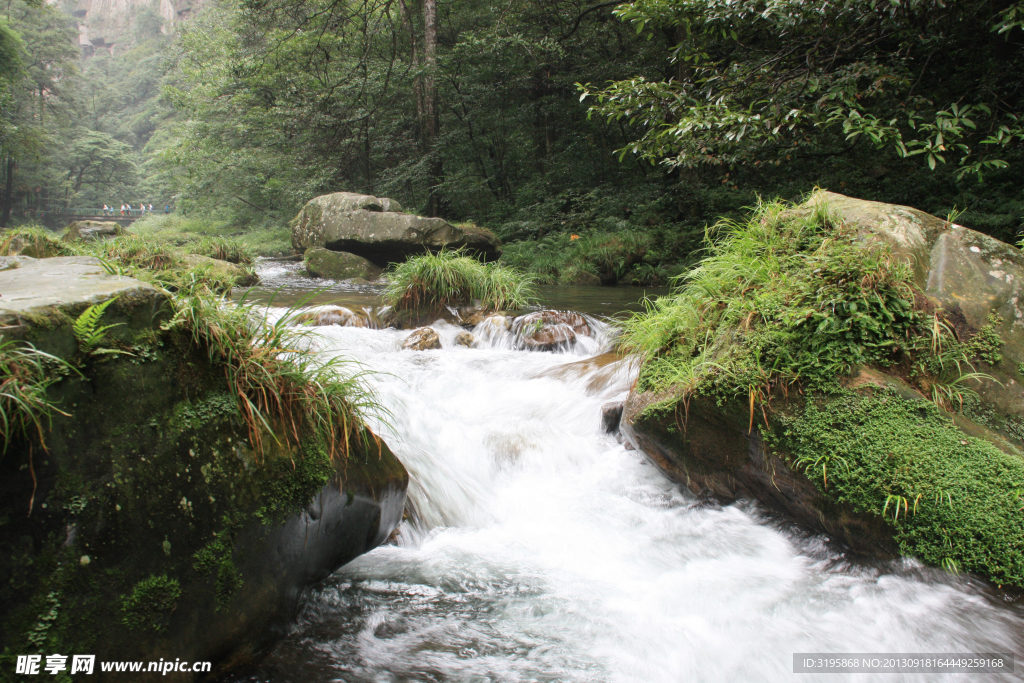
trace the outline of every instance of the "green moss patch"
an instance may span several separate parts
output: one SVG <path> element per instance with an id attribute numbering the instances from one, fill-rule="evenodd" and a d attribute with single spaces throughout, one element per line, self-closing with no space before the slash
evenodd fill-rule
<path id="1" fill-rule="evenodd" d="M 795 467 L 804 469 L 821 492 L 831 500 L 851 505 L 857 512 L 883 516 L 891 526 L 902 552 L 934 565 L 977 572 L 1002 585 L 1024 586 L 1024 459 L 1005 453 L 986 441 L 963 434 L 943 412 L 927 401 L 909 400 L 886 390 L 869 397 L 846 393 L 819 406 L 810 401 L 797 416 L 778 416 L 775 445 L 780 446 Z"/>
<path id="2" fill-rule="evenodd" d="M 933 305 L 916 287 L 911 266 L 842 223 L 825 207 L 795 210 L 778 203 L 764 203 L 744 223 L 724 222 L 708 232 L 708 256 L 685 279 L 675 295 L 656 300 L 647 312 L 629 321 L 623 345 L 643 358 L 637 389 L 655 397 L 637 418 L 683 420 L 693 397 L 762 429 L 766 440 L 794 469 L 805 470 L 822 495 L 824 505 L 847 506 L 860 514 L 885 517 L 901 550 L 930 564 L 978 572 L 1003 585 L 1024 586 L 1024 461 L 1014 447 L 994 435 L 992 443 L 975 437 L 985 430 L 958 417 L 965 429 L 957 428 L 951 414 L 963 412 L 1015 439 L 1016 416 L 1000 416 L 972 388 L 980 367 L 1000 364 L 1002 341 L 996 331 L 1001 321 L 993 317 L 981 330 L 971 330 Z M 932 401 L 917 399 L 912 389 L 843 389 L 844 380 L 862 367 L 881 369 L 895 385 L 905 382 Z"/>
<path id="3" fill-rule="evenodd" d="M 178 581 L 165 575 L 151 576 L 137 583 L 130 594 L 122 601 L 123 621 L 127 627 L 145 630 L 156 633 L 161 633 L 166 629 L 168 616 L 174 610 L 181 595 L 181 589 Z"/>

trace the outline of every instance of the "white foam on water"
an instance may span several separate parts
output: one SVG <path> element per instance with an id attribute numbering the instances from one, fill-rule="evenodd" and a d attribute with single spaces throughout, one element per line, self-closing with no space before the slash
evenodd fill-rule
<path id="1" fill-rule="evenodd" d="M 515 351 L 503 342 L 472 349 L 449 345 L 457 330 L 438 325 L 446 349 L 424 352 L 400 350 L 408 331 L 318 328 L 322 353 L 345 355 L 378 372 L 368 378 L 391 412 L 390 425 L 374 425 L 410 471 L 409 508 L 415 521 L 402 524 L 397 545 L 384 546 L 350 563 L 312 594 L 292 634 L 276 646 L 251 680 L 438 681 L 606 681 L 612 683 L 676 683 L 680 681 L 791 681 L 795 652 L 1024 652 L 1024 615 L 1018 607 L 1001 606 L 976 582 L 922 567 L 911 560 L 879 565 L 851 563 L 821 538 L 766 519 L 755 504 L 704 505 L 601 430 L 601 403 L 625 397 L 634 375 L 629 369 L 555 372 L 601 346 L 593 343 L 561 354 Z M 843 681 L 1019 680 L 1012 676 L 949 674 L 843 674 Z M 803 675 L 798 680 L 840 680 L 834 675 Z"/>

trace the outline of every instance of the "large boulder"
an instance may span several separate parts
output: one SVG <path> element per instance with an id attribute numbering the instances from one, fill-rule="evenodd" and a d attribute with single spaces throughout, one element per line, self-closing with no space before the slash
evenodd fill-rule
<path id="1" fill-rule="evenodd" d="M 1017 364 L 1024 362 L 1024 253 L 1019 249 L 983 234 L 913 208 L 858 199 L 826 191 L 817 191 L 799 211 L 808 211 L 823 205 L 846 225 L 856 228 L 867 245 L 882 244 L 896 257 L 905 261 L 914 269 L 915 283 L 937 308 L 943 309 L 958 328 L 958 335 L 969 334 L 991 324 L 1002 342 L 1002 355 L 1009 361 L 985 370 L 993 379 L 980 382 L 987 401 L 994 404 L 1002 411 L 1016 414 L 1024 405 L 1024 388 L 1016 371 Z"/>
<path id="2" fill-rule="evenodd" d="M 888 330 L 900 314 L 903 320 L 935 320 L 931 349 L 921 321 L 915 351 L 888 352 L 888 343 L 880 344 L 875 365 L 856 365 L 839 379 L 843 389 L 805 391 L 789 376 L 774 377 L 763 366 L 784 355 L 760 358 L 746 366 L 737 349 L 754 349 L 764 333 L 760 320 L 778 320 L 787 290 L 765 283 L 695 304 L 698 340 L 690 340 L 688 326 L 673 333 L 696 347 L 682 346 L 657 362 L 690 371 L 668 388 L 643 372 L 626 402 L 620 427 L 625 438 L 671 477 L 697 493 L 728 501 L 749 497 L 861 552 L 884 557 L 911 552 L 927 563 L 975 571 L 1000 584 L 1024 586 L 1024 554 L 1013 500 L 1018 480 L 1024 481 L 1024 310 L 1024 258 L 1016 247 L 917 210 L 818 192 L 802 206 L 781 215 L 789 220 L 824 208 L 835 233 L 825 238 L 863 251 L 863 258 L 844 261 L 855 278 L 851 296 L 880 297 L 871 278 L 897 272 L 889 264 L 905 263 L 912 282 L 902 285 L 905 313 L 893 313 L 883 302 L 871 324 Z M 822 328 L 817 321 L 803 333 L 799 325 L 821 311 L 810 307 L 790 310 L 792 339 Z M 725 297 L 740 296 L 750 314 L 714 322 L 713 312 L 731 305 Z M 711 356 L 699 366 L 687 366 L 690 348 L 710 349 Z M 957 358 L 939 363 L 942 344 L 960 344 Z M 808 269 L 827 266 L 827 255 L 807 251 Z M 824 315 L 850 309 L 848 301 L 836 299 Z M 974 369 L 992 378 L 959 376 Z M 862 262 L 878 269 L 857 274 Z"/>
<path id="3" fill-rule="evenodd" d="M 216 665 L 242 659 L 285 630 L 306 588 L 385 540 L 402 518 L 408 475 L 387 445 L 365 430 L 351 434 L 347 449 L 303 427 L 282 444 L 263 433 L 264 449 L 256 448 L 223 368 L 210 360 L 220 357 L 185 331 L 162 327 L 172 315 L 167 292 L 131 278 L 109 274 L 96 258 L 57 258 L 20 262 L 19 267 L 0 271 L 0 325 L 4 341 L 15 338 L 70 364 L 45 360 L 53 379 L 46 396 L 55 408 L 41 423 L 45 449 L 21 436 L 9 441 L 0 468 L 0 543 L 6 550 L 0 557 L 0 648 L 11 656 L 29 653 L 91 653 L 99 660 L 212 661 Z M 82 347 L 72 325 L 89 306 L 113 300 L 96 325 L 114 325 L 101 334 L 101 348 Z M 131 680 L 194 680 L 199 674 L 142 672 Z M 96 667 L 96 680 L 117 679 Z"/>
<path id="4" fill-rule="evenodd" d="M 333 251 L 320 247 L 314 247 L 306 250 L 304 257 L 308 273 L 313 277 L 328 278 L 336 280 L 343 280 L 359 278 L 368 281 L 377 279 L 383 273 L 382 269 L 363 257 L 350 253 L 338 251 Z"/>
<path id="5" fill-rule="evenodd" d="M 61 240 L 68 242 L 75 241 L 94 241 L 100 239 L 111 239 L 129 232 L 118 223 L 111 221 L 103 221 L 84 220 L 71 222 Z"/>
<path id="6" fill-rule="evenodd" d="M 303 252 L 312 247 L 322 247 L 334 251 L 343 251 L 361 256 L 382 267 L 390 263 L 403 261 L 412 255 L 464 247 L 488 260 L 496 260 L 500 253 L 500 242 L 491 232 L 480 228 L 458 228 L 439 218 L 427 218 L 397 212 L 394 200 L 342 192 L 319 196 L 309 201 L 295 219 L 292 230 L 292 242 L 295 249 Z"/>

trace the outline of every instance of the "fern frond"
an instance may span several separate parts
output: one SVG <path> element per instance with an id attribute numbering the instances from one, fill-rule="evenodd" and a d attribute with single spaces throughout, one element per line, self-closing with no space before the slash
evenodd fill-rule
<path id="1" fill-rule="evenodd" d="M 117 296 L 108 301 L 90 306 L 73 322 L 73 333 L 82 351 L 90 353 L 102 342 L 108 330 L 124 323 L 118 323 L 102 326 L 98 325 L 107 307 L 116 301 Z"/>

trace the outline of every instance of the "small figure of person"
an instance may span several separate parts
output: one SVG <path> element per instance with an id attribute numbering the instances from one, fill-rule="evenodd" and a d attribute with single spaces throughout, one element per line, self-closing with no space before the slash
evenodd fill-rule
<path id="1" fill-rule="evenodd" d="M 164 210 L 165 214 L 169 214 L 170 213 L 170 209 L 169 204 L 166 204 Z"/>
<path id="2" fill-rule="evenodd" d="M 102 215 L 104 215 L 104 216 L 108 215 L 108 208 L 107 204 L 103 204 Z"/>
<path id="3" fill-rule="evenodd" d="M 122 203 L 120 211 L 121 211 L 121 216 L 123 217 L 125 214 L 125 205 L 126 204 Z"/>
<path id="4" fill-rule="evenodd" d="M 148 206 L 148 210 L 151 214 L 153 210 L 153 206 L 151 202 Z"/>

